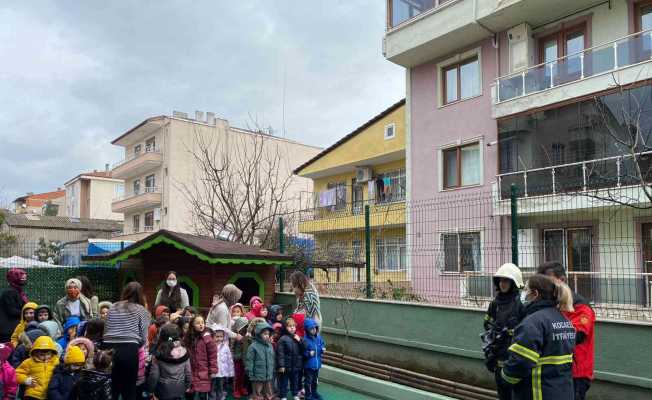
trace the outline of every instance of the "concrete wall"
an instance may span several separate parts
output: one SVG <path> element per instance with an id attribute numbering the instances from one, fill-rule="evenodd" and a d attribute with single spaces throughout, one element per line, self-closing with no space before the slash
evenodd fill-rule
<path id="1" fill-rule="evenodd" d="M 493 387 L 493 376 L 484 367 L 479 336 L 482 330 L 483 312 L 478 310 L 429 306 L 425 305 L 322 297 L 323 333 L 329 350 L 434 376 L 488 388 Z M 599 321 L 596 327 L 596 379 L 589 393 L 589 399 L 607 399 L 626 398 L 631 400 L 648 399 L 652 386 L 652 371 L 649 367 L 652 351 L 648 343 L 652 330 L 652 326 Z M 277 294 L 275 302 L 290 304 L 294 302 L 294 295 Z"/>
<path id="2" fill-rule="evenodd" d="M 93 179 L 90 182 L 90 197 L 89 214 L 88 218 L 97 219 L 123 220 L 123 214 L 112 212 L 111 205 L 113 199 L 116 195 L 118 186 L 122 185 L 122 183 L 111 180 Z"/>

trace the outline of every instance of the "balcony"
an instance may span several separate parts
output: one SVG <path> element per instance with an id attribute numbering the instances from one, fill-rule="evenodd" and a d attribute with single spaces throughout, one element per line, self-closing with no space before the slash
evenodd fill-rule
<path id="1" fill-rule="evenodd" d="M 299 232 L 307 234 L 314 234 L 324 232 L 360 230 L 365 228 L 364 202 L 360 202 L 355 204 L 347 203 L 339 207 L 335 206 L 331 207 L 319 207 L 302 211 L 299 224 Z M 370 227 L 400 227 L 405 225 L 405 201 L 397 201 L 393 202 L 375 202 L 368 203 L 370 207 Z"/>
<path id="2" fill-rule="evenodd" d="M 132 154 L 123 160 L 113 165 L 112 173 L 112 177 L 119 179 L 128 179 L 145 173 L 161 166 L 163 159 L 160 149 L 153 147 L 146 147 L 144 152 L 136 154 Z"/>
<path id="3" fill-rule="evenodd" d="M 550 62 L 537 65 L 516 73 L 510 74 L 497 79 L 494 92 L 494 117 L 497 118 L 531 109 L 553 104 L 571 98 L 583 96 L 612 88 L 617 83 L 625 85 L 652 77 L 652 71 L 648 69 L 652 56 L 652 30 L 634 34 L 569 55 Z"/>
<path id="4" fill-rule="evenodd" d="M 161 188 L 157 187 L 146 187 L 143 192 L 127 195 L 114 199 L 112 203 L 112 211 L 116 213 L 127 213 L 145 209 L 150 209 L 161 205 L 162 199 L 162 195 Z"/>

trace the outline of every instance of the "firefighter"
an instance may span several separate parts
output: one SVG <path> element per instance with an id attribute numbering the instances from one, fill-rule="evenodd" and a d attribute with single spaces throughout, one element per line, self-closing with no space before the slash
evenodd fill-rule
<path id="1" fill-rule="evenodd" d="M 593 379 L 594 373 L 594 338 L 595 314 L 587 300 L 577 293 L 573 292 L 573 312 L 565 312 L 564 316 L 572 322 L 576 332 L 576 343 L 572 371 L 575 395 L 575 400 L 584 400 Z M 558 281 L 566 283 L 567 279 L 566 272 L 563 266 L 557 262 L 548 262 L 543 264 L 537 269 L 537 273 L 546 275 Z"/>
<path id="2" fill-rule="evenodd" d="M 572 364 L 576 333 L 572 323 L 563 316 L 562 311 L 572 311 L 572 294 L 568 286 L 538 273 L 529 279 L 525 293 L 525 307 L 526 317 L 515 329 L 513 341 L 508 350 L 509 355 L 502 370 L 501 377 L 513 387 L 513 399 L 518 400 L 573 400 Z"/>
<path id="3" fill-rule="evenodd" d="M 506 263 L 501 266 L 493 276 L 493 280 L 496 296 L 489 306 L 484 321 L 485 334 L 483 336 L 485 359 L 485 363 L 489 371 L 494 373 L 498 396 L 500 400 L 511 400 L 512 387 L 501 378 L 501 369 L 508 355 L 507 350 L 512 340 L 514 328 L 518 325 L 525 316 L 524 307 L 520 298 L 520 289 L 524 287 L 521 270 L 513 263 Z"/>

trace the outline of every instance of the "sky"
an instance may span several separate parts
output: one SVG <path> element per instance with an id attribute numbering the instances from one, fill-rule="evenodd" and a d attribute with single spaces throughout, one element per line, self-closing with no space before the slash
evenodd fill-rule
<path id="1" fill-rule="evenodd" d="M 211 111 L 238 127 L 252 126 L 253 122 L 274 128 L 276 134 L 308 144 L 326 147 L 405 96 L 405 71 L 382 57 L 385 14 L 384 0 L 308 0 L 116 1 L 37 1 L 4 3 L 0 4 L 0 184 L 0 203 L 6 203 L 25 193 L 55 190 L 80 172 L 99 170 L 122 159 L 122 150 L 109 142 L 148 117 L 180 111 L 194 115 L 194 110 Z M 285 122 L 283 130 L 283 106 L 285 102 Z"/>

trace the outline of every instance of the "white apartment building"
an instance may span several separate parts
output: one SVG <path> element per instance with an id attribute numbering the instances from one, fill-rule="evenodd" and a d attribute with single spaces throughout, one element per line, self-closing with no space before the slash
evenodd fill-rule
<path id="1" fill-rule="evenodd" d="M 67 216 L 75 218 L 101 219 L 123 221 L 123 213 L 112 212 L 112 202 L 114 198 L 121 195 L 124 189 L 124 180 L 113 178 L 107 164 L 104 171 L 100 171 L 94 170 L 93 172 L 83 173 L 73 178 L 65 183 L 65 208 Z"/>

